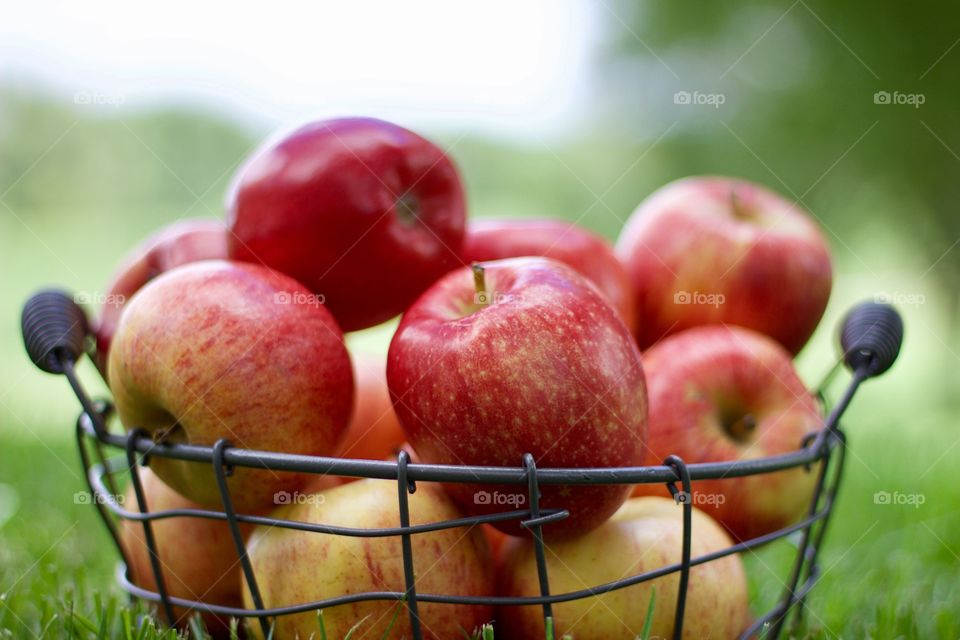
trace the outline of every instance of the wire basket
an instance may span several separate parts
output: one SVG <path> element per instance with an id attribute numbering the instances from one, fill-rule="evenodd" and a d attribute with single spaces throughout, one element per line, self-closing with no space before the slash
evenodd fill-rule
<path id="1" fill-rule="evenodd" d="M 689 464 L 671 455 L 659 466 L 611 468 L 538 468 L 529 453 L 514 467 L 499 467 L 414 464 L 403 450 L 393 462 L 298 455 L 233 447 L 226 439 L 209 447 L 180 444 L 158 444 L 140 430 L 112 434 L 106 426 L 112 405 L 105 401 L 94 401 L 86 392 L 74 369 L 89 337 L 85 314 L 64 291 L 46 290 L 33 296 L 23 308 L 22 327 L 25 345 L 33 362 L 42 370 L 65 376 L 83 408 L 76 425 L 77 443 L 95 505 L 124 562 L 118 567 L 117 582 L 133 597 L 157 604 L 168 623 L 174 623 L 174 606 L 225 617 L 256 618 L 264 634 L 268 636 L 272 618 L 363 601 L 383 600 L 404 603 L 415 640 L 423 638 L 418 603 L 541 607 L 547 629 L 554 604 L 595 596 L 679 572 L 679 586 L 675 609 L 674 638 L 681 638 L 690 568 L 797 534 L 797 551 L 781 597 L 771 609 L 758 616 L 740 637 L 778 637 L 791 615 L 795 625 L 801 622 L 804 600 L 820 576 L 818 558 L 843 471 L 845 437 L 839 421 L 863 381 L 887 371 L 899 353 L 903 331 L 901 316 L 890 306 L 866 302 L 850 310 L 843 322 L 840 335 L 844 363 L 853 375 L 829 411 L 824 392 L 841 363 L 835 365 L 817 393 L 827 415 L 820 429 L 807 435 L 795 451 L 777 456 L 741 461 Z M 539 508 L 540 485 L 658 484 L 664 484 L 683 509 L 682 561 L 629 577 L 568 593 L 550 593 L 542 528 L 569 515 L 565 510 Z M 401 540 L 405 585 L 404 591 L 362 592 L 284 607 L 265 608 L 240 530 L 241 522 L 345 536 L 372 537 L 398 536 Z M 414 573 L 412 535 L 508 520 L 518 520 L 533 538 L 540 593 L 537 597 L 465 596 L 418 592 Z M 400 527 L 379 529 L 357 529 L 236 513 L 226 479 L 238 467 L 396 481 Z M 702 556 L 691 557 L 692 519 L 691 482 L 763 474 L 800 467 L 818 475 L 806 516 L 792 525 Z M 162 518 L 193 517 L 227 521 L 254 609 L 222 606 L 170 596 L 164 582 L 151 523 Z M 528 508 L 411 526 L 407 498 L 418 482 L 511 484 L 525 486 Z M 223 510 L 180 509 L 148 512 L 137 468 L 157 456 L 213 466 Z M 157 591 L 134 585 L 117 531 L 119 519 L 142 522 Z M 114 474 L 129 471 L 139 511 L 127 511 L 118 501 Z M 105 456 L 106 448 L 123 455 Z"/>

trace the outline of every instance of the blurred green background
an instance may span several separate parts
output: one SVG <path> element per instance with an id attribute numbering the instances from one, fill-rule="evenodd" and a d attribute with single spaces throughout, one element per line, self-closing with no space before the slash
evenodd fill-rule
<path id="1" fill-rule="evenodd" d="M 957 80 L 960 69 L 960 8 L 942 1 L 917 5 L 825 1 L 710 3 L 683 0 L 671 3 L 585 2 L 543 10 L 573 12 L 566 34 L 589 28 L 585 82 L 578 85 L 576 114 L 549 130 L 475 129 L 431 116 L 431 103 L 408 125 L 441 142 L 461 167 L 472 215 L 568 217 L 613 239 L 636 204 L 663 183 L 689 174 L 723 173 L 753 179 L 799 202 L 819 220 L 834 251 L 836 282 L 824 323 L 797 361 L 803 376 L 813 386 L 837 359 L 836 327 L 845 310 L 858 301 L 882 297 L 895 303 L 905 319 L 906 337 L 901 358 L 888 375 L 863 387 L 845 421 L 850 443 L 847 473 L 823 558 L 824 576 L 810 598 L 805 633 L 813 637 L 960 637 L 960 398 L 958 390 L 960 243 L 960 110 Z M 81 292 L 100 292 L 125 251 L 153 230 L 181 217 L 221 216 L 224 190 L 238 163 L 280 122 L 174 99 L 111 101 L 94 92 L 71 93 L 29 71 L 59 64 L 57 55 L 0 46 L 0 71 L 37 53 L 19 72 L 0 75 L 0 626 L 16 637 L 36 635 L 75 598 L 81 610 L 95 598 L 118 599 L 108 541 L 90 506 L 75 504 L 74 494 L 84 486 L 71 432 L 78 408 L 64 381 L 36 371 L 22 352 L 19 330 L 19 307 L 34 289 L 53 284 Z M 778 594 L 791 549 L 784 544 L 747 558 L 758 612 Z M 875 504 L 878 491 L 924 495 L 921 506 Z M 380 56 L 405 43 L 400 36 L 376 43 Z M 316 112 L 339 108 L 334 99 L 319 95 Z M 357 339 L 382 344 L 387 333 L 381 330 Z M 92 387 L 105 391 L 88 365 L 83 372 Z M 568 60 L 541 60 L 562 75 Z M 492 7 L 510 21 L 510 7 Z M 484 34 L 495 48 L 497 33 Z M 352 111 L 366 113 L 359 99 Z M 439 20 L 435 29 L 455 28 Z"/>

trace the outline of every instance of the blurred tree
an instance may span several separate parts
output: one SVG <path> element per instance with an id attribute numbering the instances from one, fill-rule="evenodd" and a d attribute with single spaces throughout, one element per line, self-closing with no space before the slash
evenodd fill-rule
<path id="1" fill-rule="evenodd" d="M 109 108 L 94 110 L 88 105 L 65 106 L 38 95 L 0 88 L 0 196 L 8 206 L 27 215 L 39 215 L 38 211 L 54 210 L 110 212 L 126 210 L 133 217 L 162 207 L 180 215 L 207 216 L 220 214 L 225 186 L 239 162 L 250 152 L 254 141 L 249 132 L 226 121 L 200 112 L 170 109 L 140 113 L 110 112 Z"/>

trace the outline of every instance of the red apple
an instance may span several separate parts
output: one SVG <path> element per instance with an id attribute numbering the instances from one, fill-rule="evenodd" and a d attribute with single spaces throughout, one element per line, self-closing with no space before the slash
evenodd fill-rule
<path id="1" fill-rule="evenodd" d="M 659 498 L 635 498 L 630 500 L 603 526 L 581 537 L 547 544 L 546 563 L 551 593 L 558 594 L 577 591 L 661 568 L 681 561 L 683 523 L 681 507 L 670 500 Z M 598 596 L 553 605 L 555 637 L 570 635 L 578 640 L 632 640 L 643 637 L 649 601 L 655 599 L 649 638 L 673 638 L 676 599 L 679 587 L 679 572 L 665 576 Z M 692 567 L 688 586 L 682 638 L 735 638 L 749 623 L 747 580 L 740 558 L 734 555 Z M 498 594 L 504 596 L 535 596 L 540 594 L 533 543 L 529 540 L 513 539 L 505 544 L 503 556 L 498 564 Z M 545 637 L 541 606 L 501 607 L 497 612 L 496 639 L 501 640 L 527 640 Z M 725 532 L 710 517 L 695 509 L 693 513 L 691 548 L 693 558 L 724 549 L 732 544 Z"/>
<path id="2" fill-rule="evenodd" d="M 650 409 L 647 465 L 659 464 L 673 453 L 688 463 L 745 460 L 788 453 L 799 448 L 805 435 L 823 427 L 818 403 L 795 372 L 789 353 L 773 340 L 753 331 L 736 327 L 708 326 L 690 329 L 663 340 L 644 354 L 643 361 L 647 377 Z M 692 503 L 721 522 L 740 541 L 790 525 L 804 515 L 810 503 L 817 473 L 798 468 L 760 475 L 694 482 Z M 667 494 L 665 486 L 638 485 L 637 494 Z"/>
<path id="3" fill-rule="evenodd" d="M 293 279 L 262 266 L 222 261 L 204 261 L 176 268 L 151 281 L 128 302 L 115 335 L 109 361 L 109 381 L 119 416 L 126 428 L 141 427 L 159 441 L 209 446 L 224 437 L 237 447 L 301 454 L 330 455 L 336 451 L 347 427 L 354 395 L 350 362 L 339 327 L 313 294 Z M 296 490 L 306 479 L 298 474 L 239 468 L 227 479 L 237 509 L 253 511 L 273 505 L 275 492 Z M 154 457 L 150 465 L 165 483 L 192 500 L 214 507 L 221 503 L 211 465 Z"/>
<path id="4" fill-rule="evenodd" d="M 248 551 L 263 600 L 266 607 L 288 606 L 360 592 L 405 591 L 404 568 L 400 537 L 350 537 L 261 525 L 249 539 Z M 411 536 L 417 593 L 475 596 L 493 596 L 494 579 L 489 550 L 478 527 L 448 529 Z M 308 496 L 273 513 L 274 517 L 309 523 L 368 529 L 399 527 L 396 482 L 364 479 Z M 323 609 L 325 636 L 331 638 L 412 638 L 407 610 L 402 602 L 384 600 L 351 603 Z M 447 640 L 467 635 L 492 618 L 492 607 L 481 605 L 457 605 L 422 602 L 417 603 L 424 638 Z M 421 482 L 408 498 L 411 525 L 433 523 L 462 517 L 439 485 Z M 321 637 L 315 610 L 303 613 L 277 617 L 273 637 L 280 639 Z M 262 637 L 260 626 L 248 623 L 254 637 Z M 246 588 L 243 593 L 248 607 L 254 604 Z"/>
<path id="5" fill-rule="evenodd" d="M 170 596 L 230 607 L 243 607 L 239 557 L 226 521 L 191 517 L 173 517 L 153 520 L 151 526 L 166 588 Z M 142 522 L 122 519 L 119 524 L 120 539 L 127 558 L 132 581 L 141 587 L 155 591 L 157 587 Z M 148 468 L 140 468 L 139 472 L 148 511 L 153 512 L 180 509 L 202 509 L 199 505 L 180 495 L 167 486 Z M 209 632 L 216 637 L 229 638 L 230 628 L 229 619 L 203 612 L 202 617 Z M 176 626 L 185 630 L 192 612 L 175 606 Z M 126 493 L 123 507 L 129 511 L 140 511 L 131 484 Z M 252 529 L 251 525 L 240 524 L 241 532 L 246 537 Z"/>
<path id="6" fill-rule="evenodd" d="M 97 345 L 95 361 L 101 372 L 106 376 L 106 367 L 110 345 L 124 304 L 128 299 L 149 281 L 162 273 L 181 265 L 202 260 L 226 258 L 227 252 L 226 228 L 223 222 L 212 219 L 185 219 L 171 224 L 150 237 L 125 257 L 107 288 L 94 331 Z"/>
<path id="7" fill-rule="evenodd" d="M 380 460 L 387 458 L 394 459 L 405 439 L 391 401 L 386 381 L 386 356 L 364 352 L 354 353 L 353 366 L 356 385 L 356 398 L 354 410 L 345 439 L 339 450 L 340 457 Z"/>
<path id="8" fill-rule="evenodd" d="M 543 256 L 566 264 L 591 280 L 620 314 L 628 328 L 634 329 L 635 307 L 631 282 L 623 266 L 616 257 L 609 242 L 604 238 L 566 221 L 546 219 L 480 219 L 469 222 L 463 252 L 464 261 L 469 263 L 527 256 Z"/>
<path id="9" fill-rule="evenodd" d="M 485 263 L 472 274 L 470 267 L 451 272 L 424 294 L 405 314 L 390 346 L 387 374 L 391 395 L 405 433 L 425 463 L 521 467 L 523 454 L 531 453 L 540 467 L 610 467 L 642 464 L 646 427 L 645 381 L 637 347 L 621 319 L 593 285 L 568 266 L 545 258 L 518 258 Z M 614 486 L 542 486 L 542 508 L 568 508 L 570 517 L 544 527 L 544 536 L 572 535 L 598 526 L 621 505 L 629 490 Z M 527 508 L 526 486 L 449 485 L 450 494 L 471 514 L 492 513 Z M 498 525 L 506 532 L 520 535 L 524 530 L 516 521 Z"/>
<path id="10" fill-rule="evenodd" d="M 264 264 L 293 276 L 326 298 L 326 304 L 345 331 L 370 327 L 399 314 L 438 277 L 459 265 L 465 220 L 464 193 L 455 166 L 440 148 L 414 133 L 390 123 L 364 117 L 313 122 L 267 145 L 241 169 L 228 196 L 229 257 Z"/>
<path id="11" fill-rule="evenodd" d="M 775 338 L 794 355 L 800 351 L 816 327 L 827 304 L 831 288 L 831 262 L 828 247 L 816 223 L 799 206 L 758 185 L 737 179 L 717 177 L 691 177 L 671 183 L 657 191 L 641 204 L 628 221 L 615 248 L 632 279 L 637 307 L 638 343 L 643 350 L 670 333 L 705 324 L 732 324 L 748 327 Z"/>

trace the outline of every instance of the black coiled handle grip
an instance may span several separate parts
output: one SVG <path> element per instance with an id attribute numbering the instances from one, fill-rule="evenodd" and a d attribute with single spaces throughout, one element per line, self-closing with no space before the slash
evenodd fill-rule
<path id="1" fill-rule="evenodd" d="M 59 290 L 43 290 L 33 295 L 24 306 L 21 318 L 21 324 L 24 343 L 29 356 L 36 366 L 49 373 L 63 373 L 65 361 L 76 362 L 84 352 L 84 344 L 88 331 L 87 319 L 85 313 L 68 294 Z"/>
<path id="2" fill-rule="evenodd" d="M 872 302 L 863 302 L 849 311 L 843 321 L 840 340 L 847 366 L 853 371 L 862 371 L 871 377 L 880 375 L 889 369 L 898 357 L 903 338 L 903 322 L 898 312 L 890 305 Z"/>

